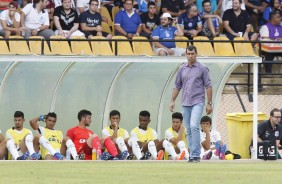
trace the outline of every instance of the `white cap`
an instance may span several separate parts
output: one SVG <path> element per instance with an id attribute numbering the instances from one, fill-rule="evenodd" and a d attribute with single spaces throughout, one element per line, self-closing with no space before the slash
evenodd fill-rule
<path id="1" fill-rule="evenodd" d="M 172 19 L 172 17 L 170 13 L 163 13 L 161 17 L 162 18 L 167 18 Z"/>

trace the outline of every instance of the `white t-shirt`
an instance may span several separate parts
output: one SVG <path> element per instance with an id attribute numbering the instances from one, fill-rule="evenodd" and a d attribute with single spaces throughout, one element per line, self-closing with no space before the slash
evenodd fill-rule
<path id="1" fill-rule="evenodd" d="M 13 24 L 13 20 L 10 19 L 9 14 L 9 10 L 5 10 L 3 11 L 2 11 L 0 15 L 0 19 L 6 21 L 6 25 L 9 27 L 11 27 Z M 15 15 L 15 20 L 18 22 L 20 22 L 20 14 L 17 12 L 15 12 L 14 17 Z M 1 22 L 0 25 L 0 30 L 4 29 L 3 28 Z"/>
<path id="2" fill-rule="evenodd" d="M 139 139 L 136 133 L 132 131 L 131 130 L 130 137 L 136 139 L 134 140 L 139 141 Z M 158 137 L 157 133 L 153 128 L 152 132 L 153 130 L 153 135 L 155 140 L 159 138 L 156 137 Z M 146 131 L 142 129 L 141 129 L 138 127 L 140 134 L 144 135 L 145 133 L 146 135 Z"/>
<path id="3" fill-rule="evenodd" d="M 102 131 L 102 136 L 111 136 L 110 133 L 107 128 L 104 128 Z M 124 136 L 125 140 L 127 138 L 129 138 L 129 134 L 127 130 L 125 130 Z M 119 132 L 119 128 L 118 130 L 117 134 Z"/>
<path id="4" fill-rule="evenodd" d="M 31 29 L 37 29 L 43 25 L 48 25 L 49 27 L 49 16 L 47 11 L 44 11 L 44 13 L 41 11 L 40 13 L 34 8 L 32 3 L 28 3 L 21 11 L 25 14 L 25 21 L 24 23 L 26 28 Z"/>
<path id="5" fill-rule="evenodd" d="M 170 140 L 173 138 L 175 138 L 175 137 L 172 132 L 168 129 L 165 131 L 165 139 L 169 141 Z M 177 136 L 178 136 L 178 132 L 177 132 L 173 130 Z"/>
<path id="6" fill-rule="evenodd" d="M 210 133 L 210 137 L 211 147 L 209 148 L 214 148 L 215 146 L 215 144 L 216 142 L 221 140 L 221 136 L 219 132 L 215 130 L 211 130 Z M 201 131 L 200 134 L 201 139 L 201 143 L 206 140 L 206 133 Z"/>
<path id="7" fill-rule="evenodd" d="M 259 34 L 260 32 L 260 37 L 269 37 L 269 30 L 267 26 L 265 25 L 263 25 L 260 29 Z M 281 36 L 282 38 L 282 35 Z"/>
<path id="8" fill-rule="evenodd" d="M 77 0 L 77 12 L 79 16 L 80 14 L 79 8 L 84 8 L 84 11 L 87 11 L 89 8 L 89 0 Z"/>

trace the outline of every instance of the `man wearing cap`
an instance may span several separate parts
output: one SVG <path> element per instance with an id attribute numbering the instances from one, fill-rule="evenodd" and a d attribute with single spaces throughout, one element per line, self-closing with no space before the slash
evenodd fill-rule
<path id="1" fill-rule="evenodd" d="M 20 25 L 20 14 L 17 12 L 18 4 L 16 1 L 13 1 L 9 3 L 9 9 L 2 11 L 0 15 L 0 22 L 1 20 L 0 29 L 0 35 L 5 37 L 6 38 L 7 38 L 11 35 L 20 35 L 20 30 L 21 32 Z"/>
<path id="2" fill-rule="evenodd" d="M 180 26 L 177 23 L 176 26 L 178 28 L 171 26 L 172 18 L 170 14 L 168 13 L 164 13 L 161 17 L 161 25 L 155 28 L 152 34 L 152 38 L 155 40 L 174 40 L 175 35 L 178 36 L 183 36 L 183 32 Z M 180 56 L 184 56 L 185 54 L 185 49 L 176 47 L 175 42 L 166 42 L 160 41 L 162 42 L 155 42 L 153 43 L 154 47 L 154 52 L 161 56 L 170 55 Z"/>
<path id="3" fill-rule="evenodd" d="M 21 21 L 22 29 L 25 29 L 25 34 L 23 35 L 26 39 L 30 37 L 31 36 L 42 36 L 46 39 L 49 39 L 55 33 L 50 29 L 49 28 L 49 17 L 48 12 L 44 10 L 49 3 L 49 0 L 33 0 L 34 3 L 30 3 L 25 6 L 21 11 Z"/>

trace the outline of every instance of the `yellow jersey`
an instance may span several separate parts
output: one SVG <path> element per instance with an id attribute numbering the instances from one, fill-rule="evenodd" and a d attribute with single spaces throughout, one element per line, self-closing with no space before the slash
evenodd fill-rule
<path id="1" fill-rule="evenodd" d="M 117 137 L 123 137 L 121 138 L 125 139 L 129 137 L 127 130 L 124 129 L 119 127 L 118 131 L 117 132 Z M 102 131 L 102 134 L 106 134 L 105 131 L 109 133 L 109 136 L 112 136 L 114 132 L 114 130 L 109 127 L 111 126 L 109 126 L 105 127 Z"/>
<path id="2" fill-rule="evenodd" d="M 138 139 L 138 141 L 142 142 L 146 142 L 153 141 L 157 139 L 157 135 L 154 129 L 153 129 L 149 127 L 148 127 L 146 131 L 145 130 L 141 130 L 145 132 L 144 133 L 140 132 L 140 131 L 139 127 L 137 127 L 132 130 L 132 131 L 135 135 L 136 133 L 136 135 Z"/>
<path id="3" fill-rule="evenodd" d="M 24 128 L 20 131 L 15 130 L 17 129 L 11 128 L 7 130 L 6 134 L 6 138 L 8 138 L 13 139 L 15 143 L 17 146 L 16 145 L 18 152 L 19 150 L 19 145 L 21 141 L 21 139 L 22 141 L 27 134 L 32 134 L 31 130 Z M 8 160 L 12 160 L 13 159 L 11 154 L 9 152 L 8 156 Z"/>

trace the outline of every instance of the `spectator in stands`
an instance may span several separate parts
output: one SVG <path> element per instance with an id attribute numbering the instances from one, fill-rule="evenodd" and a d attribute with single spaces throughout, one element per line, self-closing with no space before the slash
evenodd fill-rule
<path id="1" fill-rule="evenodd" d="M 258 36 L 258 34 L 250 31 L 252 30 L 251 20 L 247 12 L 241 9 L 242 0 L 233 0 L 233 2 L 232 9 L 229 9 L 224 12 L 223 18 L 223 22 L 226 36 L 231 40 L 232 40 L 236 37 L 238 37 L 243 36 L 245 40 L 257 40 Z"/>
<path id="2" fill-rule="evenodd" d="M 9 5 L 9 3 L 12 1 L 10 0 L 1 0 L 0 3 L 0 13 L 4 10 L 8 9 Z"/>
<path id="3" fill-rule="evenodd" d="M 233 1 L 231 0 L 219 0 L 218 5 L 218 7 L 221 7 L 221 15 L 220 13 L 221 17 L 222 17 L 224 13 L 227 9 L 232 9 L 232 7 Z M 245 4 L 243 0 L 242 2 L 241 7 L 242 10 L 246 10 Z"/>
<path id="4" fill-rule="evenodd" d="M 70 38 L 72 36 L 85 36 L 83 35 L 85 34 L 78 30 L 79 26 L 79 19 L 76 11 L 75 10 L 71 8 L 71 0 L 63 0 L 62 5 L 63 6 L 59 6 L 55 9 L 54 18 L 54 22 L 57 29 L 55 32 L 56 35 L 60 35 L 66 37 L 66 38 Z"/>
<path id="5" fill-rule="evenodd" d="M 175 35 L 178 36 L 183 36 L 183 32 L 179 24 L 176 25 L 177 28 L 171 26 L 171 21 L 173 20 L 170 14 L 168 13 L 164 13 L 161 17 L 161 25 L 154 29 L 152 36 L 154 40 L 160 40 L 160 42 L 155 42 L 153 43 L 154 47 L 154 52 L 159 55 L 162 56 L 168 55 L 183 56 L 185 55 L 185 49 L 176 47 L 175 42 L 164 42 L 161 40 L 174 40 Z"/>
<path id="6" fill-rule="evenodd" d="M 48 6 L 47 4 L 45 11 L 46 10 L 48 13 L 50 22 L 54 20 L 54 15 L 55 3 L 54 5 L 53 0 L 49 0 Z"/>
<path id="7" fill-rule="evenodd" d="M 125 36 L 130 39 L 134 37 L 135 36 L 139 36 L 140 33 L 142 29 L 142 23 L 140 18 L 138 14 L 133 9 L 133 0 L 125 0 L 124 6 L 124 10 L 121 10 L 116 14 L 114 24 L 116 32 L 116 35 L 121 35 Z"/>
<path id="8" fill-rule="evenodd" d="M 178 18 L 178 24 L 180 24 L 185 36 L 190 39 L 194 39 L 192 38 L 198 36 L 203 36 L 203 31 L 202 33 L 203 28 L 202 27 L 202 22 L 200 16 L 198 15 L 198 11 L 196 5 L 194 4 L 189 4 L 186 9 L 186 12 L 181 14 Z"/>
<path id="9" fill-rule="evenodd" d="M 282 41 L 282 26 L 280 25 L 281 21 L 281 16 L 279 11 L 274 11 L 270 13 L 270 18 L 269 22 L 262 26 L 260 30 L 260 39 L 270 41 L 268 40 L 277 41 Z M 274 57 L 277 56 L 282 56 L 282 53 L 275 53 L 263 52 L 261 53 L 265 55 L 265 60 L 268 61 L 273 61 Z M 264 64 L 266 73 L 272 73 L 272 64 Z M 270 45 L 269 43 L 268 45 Z"/>
<path id="10" fill-rule="evenodd" d="M 11 35 L 20 35 L 21 31 L 20 26 L 20 15 L 17 11 L 18 5 L 16 1 L 13 1 L 9 3 L 9 9 L 7 10 L 2 11 L 0 15 L 1 24 L 0 25 L 0 35 L 6 37 L 4 38 L 8 38 Z"/>
<path id="11" fill-rule="evenodd" d="M 77 0 L 77 11 L 78 15 L 80 15 L 84 12 L 88 10 L 89 10 L 89 0 Z M 102 21 L 108 23 L 108 19 L 104 16 L 102 16 Z M 98 1 L 99 3 L 97 11 L 99 14 L 100 10 L 101 1 Z"/>
<path id="12" fill-rule="evenodd" d="M 181 15 L 181 14 L 185 12 L 185 8 L 184 1 L 182 0 L 162 0 L 161 3 L 161 12 L 163 13 L 167 13 L 171 14 L 172 17 L 177 17 Z"/>
<path id="13" fill-rule="evenodd" d="M 218 9 L 217 6 L 217 0 L 210 0 L 210 12 L 211 14 L 215 14 Z M 204 8 L 203 3 L 205 0 L 197 0 L 196 3 L 197 8 L 199 12 L 204 12 Z"/>
<path id="14" fill-rule="evenodd" d="M 54 7 L 57 8 L 58 6 L 62 6 L 62 1 L 60 0 L 54 0 Z M 71 0 L 71 9 L 72 7 L 75 11 L 76 10 L 76 6 L 74 0 Z"/>
<path id="15" fill-rule="evenodd" d="M 48 39 L 55 33 L 50 29 L 49 28 L 49 19 L 48 12 L 44 10 L 48 4 L 50 0 L 34 0 L 34 3 L 30 3 L 25 6 L 21 11 L 21 21 L 22 29 L 25 29 L 23 36 L 28 39 L 30 36 L 42 36 L 46 39 Z"/>
<path id="16" fill-rule="evenodd" d="M 258 31 L 258 27 L 263 23 L 261 23 L 262 18 L 262 14 L 264 10 L 268 5 L 265 1 L 266 0 L 244 0 L 246 7 L 246 9 L 250 16 L 252 21 L 251 23 L 252 23 L 254 30 L 254 31 Z"/>
<path id="17" fill-rule="evenodd" d="M 203 29 L 204 35 L 210 38 L 212 38 L 216 36 L 219 36 L 220 30 L 220 24 L 222 24 L 222 19 L 216 14 L 212 13 L 211 9 L 211 5 L 210 0 L 204 0 L 202 4 L 203 8 L 203 11 L 200 15 L 202 19 Z"/>
<path id="18" fill-rule="evenodd" d="M 144 36 L 148 38 L 149 40 L 151 37 L 151 35 L 154 28 L 156 27 L 160 24 L 160 20 L 158 15 L 156 13 L 156 6 L 154 2 L 149 2 L 148 5 L 148 12 L 141 14 L 140 19 L 141 17 L 142 25 L 142 33 L 141 31 L 140 36 Z"/>
<path id="19" fill-rule="evenodd" d="M 281 16 L 281 13 L 282 15 L 280 4 L 280 0 L 270 0 L 268 8 L 267 6 L 263 12 L 263 19 L 266 24 L 269 20 L 269 16 L 271 12 L 275 11 L 279 11 Z"/>
<path id="20" fill-rule="evenodd" d="M 93 36 L 102 36 L 107 38 L 105 39 L 111 39 L 112 35 L 103 31 L 101 25 L 102 19 L 101 15 L 97 12 L 98 8 L 98 4 L 99 4 L 98 0 L 91 0 L 89 1 L 90 9 L 84 12 L 80 15 L 80 26 L 83 33 L 85 34 L 86 38 L 90 39 Z"/>

